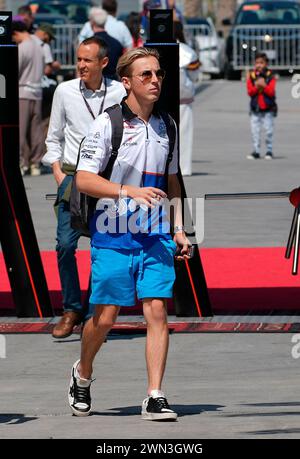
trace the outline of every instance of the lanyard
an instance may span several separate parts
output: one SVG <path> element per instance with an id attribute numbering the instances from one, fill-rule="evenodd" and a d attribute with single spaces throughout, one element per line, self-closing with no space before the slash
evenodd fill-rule
<path id="1" fill-rule="evenodd" d="M 82 80 L 80 80 L 79 84 L 79 88 L 84 101 L 87 108 L 89 112 L 95 121 L 95 119 L 96 118 L 89 104 L 84 95 L 84 89 Z M 99 111 L 98 115 L 100 115 L 103 111 L 105 99 L 107 92 L 107 84 L 105 76 L 104 79 L 104 87 L 105 85 L 104 93 L 101 105 Z"/>

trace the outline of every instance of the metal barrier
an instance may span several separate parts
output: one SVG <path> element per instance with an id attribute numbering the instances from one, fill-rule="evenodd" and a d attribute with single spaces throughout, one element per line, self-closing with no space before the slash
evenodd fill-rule
<path id="1" fill-rule="evenodd" d="M 54 59 L 60 61 L 62 70 L 74 70 L 76 66 L 76 49 L 78 45 L 78 37 L 79 33 L 83 26 L 82 24 L 65 24 L 63 25 L 54 25 L 56 38 L 51 44 Z"/>
<path id="2" fill-rule="evenodd" d="M 184 29 L 188 44 L 193 48 L 194 48 L 198 55 L 201 63 L 201 69 L 203 73 L 220 74 L 224 71 L 225 59 L 225 39 L 219 36 L 211 19 L 209 17 L 207 20 L 209 24 L 189 25 L 185 25 Z"/>
<path id="3" fill-rule="evenodd" d="M 295 69 L 300 68 L 300 29 L 299 25 L 283 25 L 279 26 L 271 25 L 258 26 L 256 25 L 252 26 L 238 26 L 233 29 L 233 68 L 236 70 L 242 70 L 253 66 L 254 57 L 256 52 L 264 52 L 268 55 L 269 61 L 269 67 L 284 70 Z"/>
<path id="4" fill-rule="evenodd" d="M 263 199 L 269 199 L 288 198 L 295 209 L 285 254 L 286 259 L 290 258 L 294 246 L 294 253 L 292 269 L 292 275 L 297 275 L 298 271 L 300 250 L 300 188 L 296 188 L 291 192 L 259 192 L 247 193 L 207 194 L 203 197 L 208 201 L 238 200 Z"/>
<path id="5" fill-rule="evenodd" d="M 74 70 L 76 66 L 76 49 L 78 45 L 78 35 L 83 26 L 82 24 L 58 24 L 54 25 L 56 38 L 51 44 L 54 59 L 60 62 L 63 70 Z M 213 45 L 214 34 L 208 25 L 185 25 L 185 30 L 189 42 L 197 48 L 197 44 L 195 38 L 198 36 L 207 37 L 208 42 L 206 48 L 210 50 Z"/>
<path id="6" fill-rule="evenodd" d="M 186 24 L 184 27 L 185 36 L 187 40 L 187 41 L 192 42 L 195 38 L 195 37 L 200 35 L 201 36 L 212 37 L 213 35 L 212 29 L 209 25 L 205 24 L 192 25 Z"/>

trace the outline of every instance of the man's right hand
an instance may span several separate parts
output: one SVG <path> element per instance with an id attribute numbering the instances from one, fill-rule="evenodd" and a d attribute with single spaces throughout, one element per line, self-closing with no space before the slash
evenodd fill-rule
<path id="1" fill-rule="evenodd" d="M 53 174 L 56 181 L 58 187 L 59 187 L 66 176 L 66 175 L 61 169 L 60 163 L 61 162 L 57 161 L 52 164 L 52 166 Z"/>
<path id="2" fill-rule="evenodd" d="M 66 174 L 61 171 L 62 172 L 54 174 L 54 177 L 56 181 L 58 187 L 60 186 L 66 176 Z"/>
<path id="3" fill-rule="evenodd" d="M 123 194 L 127 193 L 128 197 L 132 198 L 139 204 L 144 204 L 148 207 L 154 208 L 161 200 L 167 197 L 166 193 L 160 189 L 153 187 L 136 187 L 128 185 L 124 185 L 123 188 Z"/>

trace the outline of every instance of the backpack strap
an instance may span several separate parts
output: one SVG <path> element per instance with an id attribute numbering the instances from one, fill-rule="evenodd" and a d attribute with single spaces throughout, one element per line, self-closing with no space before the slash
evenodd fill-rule
<path id="1" fill-rule="evenodd" d="M 80 156 L 81 147 L 86 137 L 87 136 L 83 137 L 80 143 L 78 150 L 77 159 L 75 169 L 75 173 L 76 175 L 78 164 L 79 164 Z"/>
<path id="2" fill-rule="evenodd" d="M 166 192 L 168 192 L 168 184 L 169 166 L 173 158 L 173 152 L 175 147 L 176 139 L 176 127 L 175 122 L 171 116 L 167 113 L 165 112 L 161 112 L 160 114 L 166 126 L 167 133 L 169 140 L 169 151 L 167 160 L 166 165 L 165 172 L 164 177 L 165 175 L 165 180 Z"/>
<path id="3" fill-rule="evenodd" d="M 123 118 L 121 106 L 119 104 L 115 104 L 104 111 L 108 113 L 111 121 L 111 130 L 112 128 L 111 139 L 112 151 L 105 169 L 102 173 L 98 173 L 105 179 L 110 180 L 114 164 L 116 160 L 118 155 L 118 151 L 122 141 L 123 133 Z M 96 206 L 98 199 L 88 196 L 88 208 L 87 221 L 90 221 L 94 214 Z"/>
<path id="4" fill-rule="evenodd" d="M 101 175 L 108 180 L 110 179 L 115 161 L 117 158 L 119 149 L 122 141 L 123 133 L 123 116 L 121 107 L 118 103 L 104 110 L 106 111 L 110 117 L 112 130 L 111 139 L 112 151 L 107 165 L 105 169 Z"/>

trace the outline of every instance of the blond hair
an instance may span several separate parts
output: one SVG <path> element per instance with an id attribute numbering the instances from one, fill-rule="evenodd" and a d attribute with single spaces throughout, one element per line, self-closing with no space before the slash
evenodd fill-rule
<path id="1" fill-rule="evenodd" d="M 148 57 L 155 57 L 159 61 L 160 56 L 156 48 L 146 48 L 140 47 L 142 48 L 137 48 L 129 50 L 129 51 L 122 55 L 118 62 L 116 70 L 117 74 L 120 79 L 126 76 L 130 76 L 130 66 L 138 59 Z"/>

